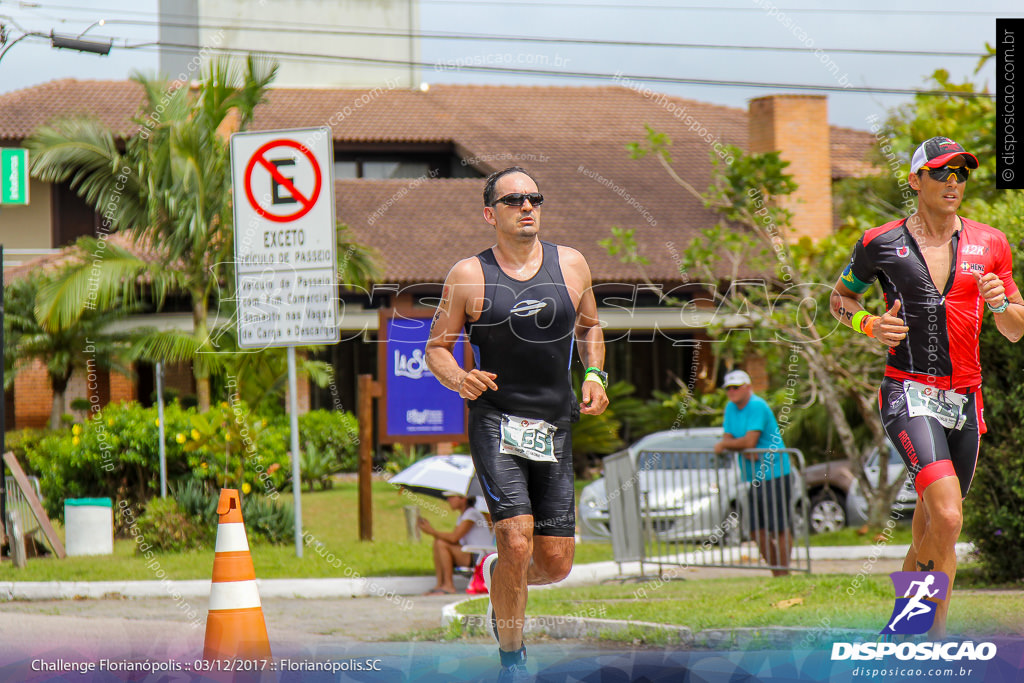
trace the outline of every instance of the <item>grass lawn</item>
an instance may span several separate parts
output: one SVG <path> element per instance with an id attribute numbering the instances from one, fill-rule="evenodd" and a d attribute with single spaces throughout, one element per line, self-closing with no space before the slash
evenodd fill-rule
<path id="1" fill-rule="evenodd" d="M 636 583 L 531 591 L 527 609 L 528 615 L 569 616 L 578 615 L 682 625 L 697 631 L 712 628 L 787 626 L 819 628 L 881 630 L 893 607 L 893 588 L 888 576 L 829 575 L 795 576 L 781 578 L 759 577 Z M 1024 629 L 1024 591 L 961 591 L 956 592 L 949 613 L 949 633 L 979 635 L 1004 634 L 1019 635 Z M 486 600 L 475 600 L 459 606 L 462 614 L 484 614 Z"/>
<path id="2" fill-rule="evenodd" d="M 254 545 L 251 549 L 257 578 L 317 578 L 363 576 L 394 576 L 433 575 L 431 537 L 423 535 L 419 543 L 407 542 L 403 506 L 415 504 L 436 529 L 454 528 L 456 516 L 444 500 L 402 491 L 383 481 L 373 482 L 373 542 L 359 541 L 358 491 L 356 482 L 337 482 L 332 490 L 301 493 L 303 530 L 311 544 L 303 546 L 303 559 L 297 558 L 294 543 L 280 546 Z M 160 563 L 149 568 L 145 559 L 136 554 L 134 540 L 116 539 L 113 556 L 74 557 L 63 560 L 52 558 L 30 558 L 26 569 L 17 571 L 8 560 L 0 564 L 0 581 L 90 581 L 155 580 L 158 568 L 171 580 L 210 579 L 214 554 L 212 549 L 185 553 L 158 553 L 155 560 Z M 576 561 L 581 563 L 613 559 L 610 544 L 588 544 L 577 546 Z M 282 494 L 282 499 L 292 500 L 291 494 Z M 57 526 L 58 533 L 63 539 L 63 529 Z"/>
<path id="3" fill-rule="evenodd" d="M 909 524 L 897 524 L 892 530 L 892 534 L 887 537 L 880 536 L 878 530 L 873 530 L 869 533 L 861 533 L 859 528 L 847 527 L 839 531 L 810 535 L 810 546 L 844 546 L 873 545 L 888 538 L 887 545 L 897 546 L 910 544 L 912 540 L 912 531 Z"/>

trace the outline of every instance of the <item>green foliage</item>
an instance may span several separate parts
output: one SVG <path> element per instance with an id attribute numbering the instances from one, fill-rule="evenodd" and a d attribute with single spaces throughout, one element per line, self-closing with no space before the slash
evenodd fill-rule
<path id="1" fill-rule="evenodd" d="M 876 136 L 877 143 L 872 149 L 870 161 L 885 170 L 882 174 L 842 180 L 835 185 L 836 204 L 845 224 L 856 228 L 857 233 L 901 216 L 908 216 L 916 206 L 916 194 L 907 183 L 910 158 L 914 150 L 925 140 L 938 135 L 951 137 L 977 156 L 981 164 L 971 175 L 968 185 L 967 199 L 961 208 L 960 215 L 981 220 L 973 212 L 983 203 L 997 201 L 1009 194 L 995 189 L 995 101 L 987 97 L 941 97 L 930 95 L 917 95 L 912 101 L 894 110 L 884 121 L 869 117 L 864 123 Z M 961 83 L 952 83 L 948 71 L 939 68 L 927 79 L 934 90 L 949 92 L 986 92 L 968 80 Z"/>
<path id="2" fill-rule="evenodd" d="M 384 466 L 384 471 L 389 474 L 396 474 L 409 467 L 426 455 L 428 451 L 424 448 L 415 444 L 399 444 L 392 445 L 392 451 Z M 356 468 L 358 471 L 358 462 Z"/>
<path id="3" fill-rule="evenodd" d="M 336 471 L 353 472 L 358 471 L 359 429 L 358 421 L 352 413 L 329 410 L 314 410 L 299 416 L 299 429 L 302 443 L 311 444 L 327 457 L 332 457 L 339 463 Z"/>
<path id="4" fill-rule="evenodd" d="M 640 255 L 637 242 L 635 238 L 635 228 L 623 229 L 612 225 L 611 232 L 613 237 L 599 240 L 598 244 L 605 249 L 610 255 L 619 257 L 622 262 L 643 265 L 649 264 L 649 259 Z"/>
<path id="5" fill-rule="evenodd" d="M 131 536 L 141 535 L 155 550 L 177 552 L 211 547 L 215 541 L 219 520 L 217 507 L 220 495 L 218 490 L 195 480 L 189 480 L 172 488 L 169 498 L 153 498 L 146 504 L 145 513 L 138 518 L 135 530 L 131 531 Z M 266 542 L 274 545 L 294 541 L 294 512 L 291 504 L 258 494 L 241 495 L 243 518 L 249 543 Z"/>
<path id="6" fill-rule="evenodd" d="M 188 479 L 170 486 L 170 492 L 182 512 L 190 517 L 204 520 L 207 524 L 211 522 L 216 523 L 218 518 L 216 510 L 218 505 L 219 495 L 203 482 L 195 479 Z"/>
<path id="7" fill-rule="evenodd" d="M 159 435 L 155 409 L 146 409 L 134 403 L 111 404 L 71 429 L 48 433 L 35 444 L 26 445 L 27 469 L 39 477 L 46 510 L 51 517 L 63 518 L 63 500 L 67 498 L 90 497 L 109 497 L 116 501 L 125 501 L 134 507 L 140 507 L 159 490 Z M 165 444 L 169 479 L 185 476 L 188 472 L 184 451 L 175 438 L 176 433 L 187 433 L 191 413 L 172 403 L 165 410 Z"/>
<path id="8" fill-rule="evenodd" d="M 39 360 L 45 367 L 53 394 L 50 428 L 58 429 L 65 409 L 65 393 L 72 374 L 77 371 L 84 373 L 113 369 L 130 375 L 124 360 L 131 335 L 106 331 L 110 324 L 126 315 L 128 310 L 121 308 L 93 308 L 86 311 L 76 320 L 65 323 L 56 323 L 41 315 L 37 309 L 38 300 L 51 281 L 44 276 L 30 275 L 8 284 L 4 290 L 5 388 L 11 387 L 17 374 Z"/>
<path id="9" fill-rule="evenodd" d="M 307 442 L 301 456 L 302 481 L 308 485 L 308 490 L 313 492 L 314 486 L 317 482 L 322 490 L 332 488 L 333 484 L 331 477 L 334 473 L 341 471 L 339 461 L 333 452 L 322 449 L 312 442 Z"/>
<path id="10" fill-rule="evenodd" d="M 295 520 L 293 506 L 265 495 L 242 495 L 242 514 L 249 539 L 253 542 L 264 541 L 273 544 L 282 544 L 294 541 L 295 536 L 294 529 Z"/>
<path id="11" fill-rule="evenodd" d="M 38 447 L 38 442 L 48 435 L 48 431 L 40 429 L 26 429 L 28 428 L 6 432 L 4 442 L 6 451 L 12 452 L 24 468 L 27 462 L 27 455 L 28 451 Z"/>
<path id="12" fill-rule="evenodd" d="M 615 391 L 615 415 L 622 423 L 621 434 L 625 444 L 630 444 L 650 433 L 672 429 L 720 425 L 726 399 L 720 391 L 704 395 L 697 394 L 681 383 L 677 390 L 673 392 L 654 390 L 651 398 L 643 402 L 632 395 L 635 390 L 634 386 L 621 382 L 609 389 Z M 618 384 L 624 385 L 629 390 L 617 390 Z"/>
<path id="13" fill-rule="evenodd" d="M 107 497 L 140 508 L 159 491 L 159 431 L 156 407 L 144 408 L 136 403 L 111 404 L 68 430 L 42 433 L 24 432 L 15 437 L 14 445 L 29 473 L 39 476 L 46 510 L 51 517 L 62 519 L 64 498 Z M 164 416 L 167 475 L 170 482 L 192 478 L 218 485 L 268 492 L 278 490 L 286 483 L 289 471 L 286 447 L 288 422 L 269 423 L 244 417 L 242 422 L 250 428 L 247 441 L 233 411 L 223 403 L 204 414 L 172 402 L 165 407 Z M 206 436 L 198 431 L 197 424 L 206 425 Z M 216 439 L 210 433 L 216 430 L 222 435 Z"/>
<path id="14" fill-rule="evenodd" d="M 209 545 L 212 541 L 213 537 L 208 526 L 182 510 L 173 497 L 163 498 L 157 497 L 151 499 L 146 505 L 144 513 L 137 518 L 135 528 L 129 532 L 136 540 L 136 554 L 143 554 L 149 549 L 165 552 L 178 552 L 200 549 Z"/>
<path id="15" fill-rule="evenodd" d="M 189 463 L 192 467 L 194 475 L 201 479 L 208 479 L 219 488 L 233 488 L 244 489 L 246 485 L 267 490 L 277 489 L 284 485 L 288 471 L 284 437 L 280 428 L 267 430 L 268 421 L 253 414 L 242 401 L 220 402 L 204 414 L 193 414 L 190 419 L 191 429 L 174 437 L 189 455 Z"/>
<path id="16" fill-rule="evenodd" d="M 1013 345 L 1001 335 L 987 313 L 981 332 L 981 362 L 984 374 L 984 417 L 989 430 L 982 438 L 976 474 L 964 506 L 964 533 L 976 547 L 983 573 L 988 580 L 999 583 L 1024 581 L 1024 425 L 1024 386 L 1020 383 L 1018 373 L 1006 370 L 1024 367 L 1024 346 L 1019 342 Z M 1024 192 L 1004 192 L 1000 201 L 978 207 L 976 219 L 1005 230 L 1012 246 L 1018 244 L 1024 235 L 1024 228 L 1020 216 L 1024 215 Z M 1019 250 L 1015 250 L 1014 271 L 1018 284 L 1024 265 Z"/>

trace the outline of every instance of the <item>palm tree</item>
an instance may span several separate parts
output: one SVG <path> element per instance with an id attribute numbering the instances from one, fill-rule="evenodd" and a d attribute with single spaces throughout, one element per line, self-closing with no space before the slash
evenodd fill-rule
<path id="1" fill-rule="evenodd" d="M 183 289 L 191 299 L 193 334 L 165 333 L 151 337 L 141 348 L 156 359 L 192 359 L 200 410 L 210 408 L 210 375 L 219 364 L 209 340 L 208 316 L 211 298 L 228 276 L 225 272 L 231 249 L 230 167 L 226 135 L 234 127 L 244 131 L 277 71 L 276 64 L 249 56 L 244 73 L 223 59 L 211 63 L 197 91 L 135 75 L 145 94 L 144 106 L 134 120 L 141 129 L 120 147 L 113 131 L 92 120 L 72 118 L 39 129 L 25 144 L 31 150 L 33 175 L 47 182 L 67 182 L 104 216 L 104 229 L 129 232 L 136 242 L 158 253 L 159 268 L 126 250 L 81 262 L 45 291 L 39 312 L 52 325 L 63 326 L 81 317 L 91 304 L 103 309 L 119 298 L 131 303 L 137 299 L 140 280 L 149 285 L 159 301 L 170 290 Z M 82 247 L 99 246 L 86 240 Z"/>
<path id="2" fill-rule="evenodd" d="M 51 429 L 59 429 L 65 409 L 65 395 L 69 381 L 75 370 L 92 373 L 95 369 L 114 370 L 126 375 L 131 372 L 122 361 L 128 348 L 129 334 L 105 332 L 108 325 L 126 314 L 125 308 L 110 308 L 103 310 L 90 310 L 63 327 L 52 327 L 36 314 L 36 300 L 48 281 L 43 276 L 31 275 L 7 285 L 4 294 L 5 365 L 12 371 L 5 374 L 5 390 L 13 383 L 15 375 L 30 366 L 36 360 L 42 361 L 47 370 L 53 395 L 50 423 Z"/>

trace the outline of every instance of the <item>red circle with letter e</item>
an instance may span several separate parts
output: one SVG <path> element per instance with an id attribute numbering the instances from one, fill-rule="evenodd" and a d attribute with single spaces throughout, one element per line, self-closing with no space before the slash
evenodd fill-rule
<path id="1" fill-rule="evenodd" d="M 261 216 L 274 222 L 290 222 L 302 217 L 312 209 L 315 205 L 321 191 L 322 179 L 321 171 L 314 155 L 303 145 L 293 140 L 281 139 L 269 142 L 257 149 L 250 160 L 245 170 L 244 181 L 246 196 L 251 206 Z M 297 188 L 292 178 L 286 177 L 275 163 L 266 157 L 271 149 L 285 147 L 297 150 L 311 164 L 313 179 L 313 186 L 308 194 Z M 290 195 L 284 199 L 289 204 L 298 204 L 299 208 L 289 213 L 273 213 L 257 199 L 253 191 L 253 172 L 258 165 L 270 174 L 275 198 L 278 188 L 283 188 Z"/>

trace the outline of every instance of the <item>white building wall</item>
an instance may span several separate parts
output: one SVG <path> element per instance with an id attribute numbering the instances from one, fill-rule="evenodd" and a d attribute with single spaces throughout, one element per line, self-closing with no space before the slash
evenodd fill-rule
<path id="1" fill-rule="evenodd" d="M 374 87 L 390 80 L 401 88 L 418 86 L 419 71 L 407 63 L 420 61 L 419 39 L 409 35 L 419 30 L 419 1 L 412 0 L 160 0 L 161 40 L 170 43 L 193 43 L 201 47 L 206 61 L 219 49 L 235 53 L 266 52 L 279 61 L 280 68 L 273 87 Z M 188 70 L 188 64 L 199 51 L 186 53 L 168 48 L 161 52 L 161 71 L 173 78 Z M 339 57 L 393 61 L 401 62 L 392 65 L 361 61 L 343 61 Z M 396 33 L 394 37 L 358 35 L 344 32 Z M 192 34 L 188 27 L 175 24 L 198 24 L 198 31 Z M 192 21 L 181 19 L 193 15 Z"/>

